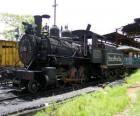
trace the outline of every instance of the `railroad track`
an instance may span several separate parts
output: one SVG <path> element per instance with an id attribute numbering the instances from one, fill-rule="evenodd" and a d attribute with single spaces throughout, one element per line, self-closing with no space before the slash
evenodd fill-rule
<path id="1" fill-rule="evenodd" d="M 27 97 L 31 99 L 35 99 L 39 97 L 47 97 L 56 95 L 72 91 L 74 91 L 85 88 L 90 86 L 94 86 L 92 85 L 104 88 L 106 85 L 106 83 L 95 83 L 91 82 L 84 84 L 85 85 L 74 84 L 73 85 L 60 88 L 55 88 L 43 90 L 39 92 L 38 93 L 33 95 L 33 94 L 21 92 L 22 91 L 16 91 L 16 89 L 9 88 L 11 89 L 7 90 L 4 89 L 2 93 L 2 90 L 0 90 L 0 103 L 4 101 L 15 100 L 13 99 L 19 98 L 23 98 L 21 99 L 27 98 Z M 8 89 L 8 87 L 5 88 Z"/>
<path id="2" fill-rule="evenodd" d="M 17 98 L 21 99 L 19 98 L 26 99 L 35 99 L 43 97 L 56 96 L 54 95 L 62 94 L 68 92 L 73 91 L 84 88 L 82 87 L 80 87 L 76 86 L 78 87 L 69 86 L 68 87 L 55 89 L 46 90 L 45 93 L 43 90 L 39 92 L 38 93 L 33 95 L 33 94 L 28 93 L 24 93 L 15 91 L 15 90 L 2 93 L 0 93 L 0 103 L 4 101 L 4 102 L 7 101 L 13 100 Z"/>
<path id="3" fill-rule="evenodd" d="M 93 85 L 93 83 L 89 83 L 81 86 L 76 84 L 74 85 L 57 88 L 48 89 L 50 88 L 47 89 L 49 90 L 45 89 L 47 90 L 43 90 L 39 92 L 38 93 L 33 95 L 33 94 L 21 92 L 22 91 L 17 91 L 14 89 L 8 89 L 8 86 L 6 89 L 7 89 L 6 91 L 5 88 L 3 88 L 4 90 L 1 90 L 0 88 L 0 104 L 4 102 L 9 101 L 9 102 L 15 99 L 19 99 L 21 98 L 26 100 L 28 99 L 32 100 L 33 99 L 37 99 L 42 97 L 46 97 L 53 96 L 66 93 L 67 92 L 74 91 L 87 87 L 91 85 Z"/>
<path id="4" fill-rule="evenodd" d="M 20 98 L 18 99 L 31 95 L 29 93 L 25 94 L 23 94 L 19 95 L 21 94 L 17 95 L 10 92 L 7 93 L 2 93 L 0 96 L 0 103 L 7 101 L 9 101 L 13 100 L 17 98 Z"/>

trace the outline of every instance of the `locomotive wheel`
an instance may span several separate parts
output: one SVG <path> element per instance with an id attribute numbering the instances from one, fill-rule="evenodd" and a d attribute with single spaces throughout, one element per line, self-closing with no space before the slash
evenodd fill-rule
<path id="1" fill-rule="evenodd" d="M 78 77 L 80 80 L 80 84 L 84 84 L 85 82 L 85 68 L 82 66 L 81 66 L 78 71 Z"/>
<path id="2" fill-rule="evenodd" d="M 28 84 L 28 91 L 33 94 L 37 93 L 37 92 L 39 88 L 38 82 L 35 80 L 30 80 Z"/>
<path id="3" fill-rule="evenodd" d="M 115 75 L 113 71 L 114 70 L 108 70 L 107 74 L 108 72 L 107 77 L 107 81 L 110 81 L 114 79 L 114 75 Z"/>
<path id="4" fill-rule="evenodd" d="M 116 77 L 115 75 L 116 78 L 114 79 L 120 79 L 121 77 L 121 70 L 117 69 L 116 68 L 115 72 Z"/>

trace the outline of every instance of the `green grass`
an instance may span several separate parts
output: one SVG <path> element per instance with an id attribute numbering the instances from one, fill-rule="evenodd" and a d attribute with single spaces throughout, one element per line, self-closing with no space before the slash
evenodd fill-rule
<path id="1" fill-rule="evenodd" d="M 56 115 L 58 116 L 62 116 L 62 114 L 65 114 L 67 116 L 91 116 L 89 115 L 98 116 L 110 116 L 117 112 L 122 110 L 129 102 L 129 99 L 127 95 L 126 94 L 126 88 L 118 87 L 112 89 L 108 87 L 104 90 L 94 93 L 82 96 L 78 98 L 71 102 L 66 103 L 56 110 Z M 115 93 L 117 92 L 118 94 Z M 69 109 L 71 110 L 66 110 Z"/>
<path id="2" fill-rule="evenodd" d="M 111 116 L 116 113 L 121 111 L 128 105 L 130 100 L 127 94 L 127 89 L 124 87 L 119 87 L 119 86 L 114 88 L 110 88 L 108 87 L 104 89 L 106 90 L 103 90 L 90 94 L 83 95 L 68 102 L 62 105 L 53 106 L 58 108 L 53 108 L 51 105 L 51 108 L 44 110 L 36 114 L 36 116 L 49 115 L 62 116 Z"/>
<path id="3" fill-rule="evenodd" d="M 45 116 L 49 115 L 54 116 L 112 116 L 117 113 L 120 112 L 121 112 L 129 105 L 131 100 L 130 99 L 128 96 L 127 91 L 127 87 L 130 86 L 134 85 L 136 83 L 140 82 L 140 70 L 138 70 L 128 78 L 127 79 L 127 84 L 123 86 L 117 86 L 112 88 L 108 87 L 107 87 L 104 89 L 103 90 L 88 94 L 83 95 L 79 97 L 74 98 L 63 104 L 59 105 L 54 103 L 53 105 L 46 109 L 36 113 L 36 116 Z M 139 100 L 140 102 L 140 97 Z M 140 103 L 139 104 L 140 106 Z"/>
<path id="4" fill-rule="evenodd" d="M 137 99 L 135 103 L 136 104 L 133 104 L 131 108 L 129 114 L 128 112 L 129 116 L 140 116 L 140 91 L 138 91 L 137 95 Z"/>
<path id="5" fill-rule="evenodd" d="M 140 83 L 140 69 L 138 70 L 133 74 L 126 78 L 126 80 L 128 84 L 128 86 L 131 86 L 137 83 Z"/>

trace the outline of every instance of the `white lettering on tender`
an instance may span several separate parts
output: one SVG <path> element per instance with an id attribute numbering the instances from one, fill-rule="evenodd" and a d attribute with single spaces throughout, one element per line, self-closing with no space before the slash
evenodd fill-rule
<path id="1" fill-rule="evenodd" d="M 115 62 L 113 61 L 121 62 L 122 61 L 122 57 L 118 55 L 109 56 L 108 54 L 107 59 L 109 61 Z"/>

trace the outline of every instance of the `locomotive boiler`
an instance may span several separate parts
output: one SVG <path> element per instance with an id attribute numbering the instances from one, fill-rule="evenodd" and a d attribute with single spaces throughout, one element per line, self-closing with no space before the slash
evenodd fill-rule
<path id="1" fill-rule="evenodd" d="M 24 22 L 23 25 L 26 27 L 25 32 L 21 38 L 19 45 L 19 55 L 21 60 L 25 67 L 25 69 L 21 70 L 15 70 L 16 76 L 13 82 L 14 86 L 22 88 L 26 88 L 32 93 L 37 93 L 38 89 L 50 86 L 59 86 L 68 83 L 77 83 L 81 84 L 93 80 L 93 78 L 105 78 L 111 75 L 118 75 L 118 72 L 122 66 L 123 57 L 122 53 L 115 49 L 106 48 L 104 43 L 98 41 L 100 37 L 96 34 L 90 31 L 90 25 L 87 26 L 86 30 L 81 30 L 69 31 L 68 29 L 60 32 L 59 28 L 55 25 L 47 31 L 43 31 L 42 24 L 42 19 L 51 17 L 49 15 L 45 15 L 41 16 L 37 15 L 38 16 L 34 16 L 35 21 L 35 25 L 29 24 Z M 88 42 L 89 39 L 92 42 Z"/>

